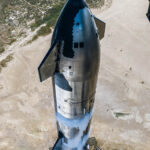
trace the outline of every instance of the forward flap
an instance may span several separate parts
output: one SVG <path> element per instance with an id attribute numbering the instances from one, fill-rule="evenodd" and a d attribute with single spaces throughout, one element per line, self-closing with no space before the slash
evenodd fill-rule
<path id="1" fill-rule="evenodd" d="M 100 40 L 104 38 L 106 25 L 104 22 L 97 18 L 98 17 L 93 16 L 95 20 L 95 22 L 99 31 L 99 36 Z"/>
<path id="2" fill-rule="evenodd" d="M 39 75 L 40 79 L 41 82 L 47 79 L 52 76 L 53 76 L 54 72 L 55 74 L 56 64 L 57 54 L 57 50 L 56 48 L 57 42 L 54 42 L 49 50 L 43 60 L 38 68 Z"/>

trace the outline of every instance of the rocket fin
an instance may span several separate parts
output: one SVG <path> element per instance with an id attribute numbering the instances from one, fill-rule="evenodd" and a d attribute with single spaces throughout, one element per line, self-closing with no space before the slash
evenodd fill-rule
<path id="1" fill-rule="evenodd" d="M 98 17 L 93 16 L 95 20 L 95 22 L 99 31 L 99 36 L 100 40 L 104 38 L 105 31 L 106 25 L 104 22 L 97 18 Z"/>
<path id="2" fill-rule="evenodd" d="M 44 58 L 38 68 L 39 76 L 41 82 L 47 79 L 52 76 L 53 76 L 54 72 L 55 73 L 56 66 L 56 62 L 57 56 L 56 55 L 57 51 L 56 50 L 57 41 L 55 41 L 52 45 Z"/>

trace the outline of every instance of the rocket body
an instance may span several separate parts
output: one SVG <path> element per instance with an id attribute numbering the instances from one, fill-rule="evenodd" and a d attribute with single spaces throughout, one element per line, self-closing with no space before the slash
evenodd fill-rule
<path id="1" fill-rule="evenodd" d="M 89 136 L 90 130 L 90 125 L 92 117 L 93 107 L 95 98 L 96 86 L 99 68 L 100 56 L 99 33 L 99 29 L 96 24 L 97 20 L 96 21 L 94 17 L 87 6 L 85 0 L 68 0 L 58 20 L 54 31 L 50 50 L 49 50 L 44 59 L 39 67 L 39 73 L 41 81 L 45 80 L 50 76 L 52 76 L 54 97 L 55 105 L 56 117 L 58 132 L 58 139 L 53 149 L 56 150 L 86 150 L 88 149 L 86 144 Z M 105 30 L 102 28 L 105 26 L 103 22 L 98 26 L 101 26 L 101 30 Z"/>
<path id="2" fill-rule="evenodd" d="M 67 150 L 67 143 L 77 138 L 75 137 L 82 138 L 76 143 L 72 143 L 68 145 L 74 149 L 75 144 L 78 148 L 79 147 L 81 140 L 85 140 L 85 139 L 89 133 L 89 129 L 94 101 L 95 92 L 96 88 L 97 76 L 98 72 L 100 55 L 99 42 L 96 26 L 94 22 L 88 9 L 83 7 L 76 15 L 74 19 L 73 29 L 72 49 L 72 53 L 68 54 L 68 58 L 64 54 L 64 43 L 62 42 L 59 49 L 60 53 L 60 57 L 58 63 L 59 73 L 56 73 L 53 78 L 55 99 L 56 115 L 58 123 L 58 128 L 60 132 L 62 132 L 65 138 L 64 145 L 64 150 Z M 64 77 L 67 81 L 69 87 L 65 87 L 63 79 Z M 82 124 L 86 124 L 84 128 L 83 127 L 84 125 L 80 126 L 80 122 Z M 72 123 L 75 119 L 75 123 L 73 125 Z M 65 123 L 65 118 L 67 120 Z"/>

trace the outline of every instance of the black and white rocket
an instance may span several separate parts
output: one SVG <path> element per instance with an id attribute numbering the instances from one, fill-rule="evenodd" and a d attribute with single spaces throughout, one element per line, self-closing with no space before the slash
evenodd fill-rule
<path id="1" fill-rule="evenodd" d="M 88 150 L 87 141 L 89 137 L 90 131 L 90 126 L 92 115 L 96 89 L 97 80 L 99 68 L 100 56 L 100 48 L 99 41 L 104 37 L 105 27 L 105 23 L 100 20 L 93 15 L 89 9 L 87 5 L 85 0 L 67 0 L 67 1 L 59 17 L 55 27 L 51 43 L 51 47 L 43 60 L 40 65 L 38 69 L 41 82 L 52 76 L 53 84 L 54 97 L 56 116 L 58 131 L 58 139 L 53 149 L 54 150 Z"/>

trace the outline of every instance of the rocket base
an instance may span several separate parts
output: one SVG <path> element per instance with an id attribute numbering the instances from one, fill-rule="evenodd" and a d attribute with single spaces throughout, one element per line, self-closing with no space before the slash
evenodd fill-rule
<path id="1" fill-rule="evenodd" d="M 99 148 L 97 144 L 97 141 L 95 137 L 91 137 L 93 138 L 89 138 L 87 142 L 87 148 L 83 149 L 86 150 L 103 150 Z M 61 146 L 62 148 L 61 144 L 62 146 L 61 139 L 58 139 L 56 142 L 56 143 L 53 148 L 49 148 L 49 150 L 62 150 L 62 149 Z"/>

